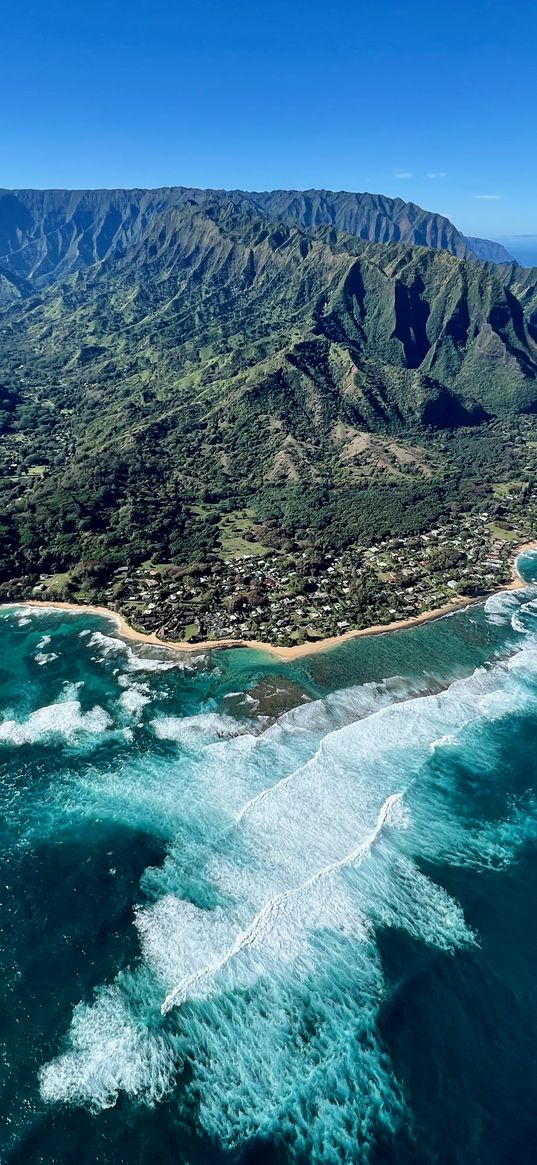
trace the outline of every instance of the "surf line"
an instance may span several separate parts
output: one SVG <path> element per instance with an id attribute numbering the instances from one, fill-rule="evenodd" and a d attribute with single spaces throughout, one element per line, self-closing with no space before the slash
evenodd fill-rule
<path id="1" fill-rule="evenodd" d="M 267 902 L 255 916 L 247 928 L 238 934 L 232 946 L 223 957 L 191 975 L 184 978 L 165 998 L 161 1007 L 161 1014 L 164 1016 L 175 1007 L 180 1007 L 187 999 L 192 989 L 213 978 L 215 974 L 222 970 L 240 953 L 255 942 L 256 938 L 270 927 L 272 921 L 282 907 L 294 897 L 322 881 L 338 870 L 363 861 L 377 841 L 385 827 L 396 824 L 396 808 L 402 804 L 404 795 L 400 792 L 388 796 L 381 806 L 375 827 L 369 837 L 352 851 L 341 859 L 326 866 L 297 887 L 274 896 Z"/>
<path id="2" fill-rule="evenodd" d="M 246 816 L 248 816 L 255 807 L 276 793 L 280 793 L 289 784 L 297 778 L 297 776 L 302 776 L 321 757 L 321 748 L 318 748 L 314 755 L 304 764 L 300 765 L 284 777 L 277 781 L 274 785 L 266 787 L 244 804 L 235 817 L 234 826 L 240 825 Z M 333 733 L 328 733 L 326 740 Z"/>

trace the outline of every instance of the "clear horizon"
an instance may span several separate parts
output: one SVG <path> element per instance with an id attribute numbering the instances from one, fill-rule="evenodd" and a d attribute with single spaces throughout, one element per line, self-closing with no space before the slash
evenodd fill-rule
<path id="1" fill-rule="evenodd" d="M 278 0 L 253 11 L 238 1 L 199 0 L 188 7 L 156 0 L 150 12 L 136 0 L 129 8 L 96 0 L 92 7 L 76 10 L 63 0 L 54 0 L 45 8 L 35 0 L 25 2 L 24 85 L 21 81 L 20 9 L 5 13 L 3 32 L 4 66 L 0 86 L 5 106 L 17 111 L 4 129 L 0 185 L 7 188 L 126 188 L 176 185 L 242 189 L 307 188 L 365 190 L 411 201 L 447 216 L 465 234 L 510 241 L 512 251 L 537 252 L 536 162 L 529 147 L 528 112 L 533 108 L 537 8 L 524 0 L 513 9 L 503 0 L 472 0 L 469 7 L 456 0 L 448 14 L 417 0 L 403 14 L 395 0 L 387 0 L 381 19 L 371 7 L 335 0 L 329 12 L 318 0 L 299 0 L 291 7 Z"/>

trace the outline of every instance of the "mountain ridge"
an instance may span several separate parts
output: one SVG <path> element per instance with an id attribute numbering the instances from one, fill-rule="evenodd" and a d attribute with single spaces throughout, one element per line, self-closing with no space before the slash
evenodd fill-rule
<path id="1" fill-rule="evenodd" d="M 485 262 L 493 262 L 499 264 L 511 264 L 516 263 L 516 260 L 510 252 L 501 244 L 497 242 L 477 237 L 465 236 L 466 241 L 471 250 L 477 258 Z"/>
<path id="2" fill-rule="evenodd" d="M 173 210 L 190 201 L 207 206 L 213 201 L 235 200 L 245 205 L 254 205 L 266 215 L 281 222 L 292 222 L 306 228 L 332 226 L 338 231 L 374 242 L 398 242 L 449 250 L 453 254 L 468 258 L 476 257 L 469 242 L 448 219 L 411 203 L 367 193 L 319 191 L 288 191 L 256 192 L 213 190 L 182 187 L 163 187 L 148 191 L 140 188 L 101 190 L 0 190 L 0 266 L 4 278 L 19 277 L 41 288 L 75 270 L 119 253 L 142 236 L 154 215 Z M 479 239 L 481 257 L 490 256 L 497 245 Z"/>
<path id="3" fill-rule="evenodd" d="M 442 471 L 436 434 L 502 423 L 537 411 L 537 271 L 476 261 L 422 245 L 370 242 L 326 224 L 303 225 L 270 217 L 255 201 L 236 194 L 177 198 L 171 207 L 165 195 L 133 203 L 123 191 L 117 205 L 126 208 L 121 221 L 106 219 L 111 206 L 85 200 L 73 198 L 67 219 L 42 220 L 17 271 L 6 271 L 1 319 L 0 410 L 4 572 L 24 572 L 25 564 L 60 570 L 76 561 L 123 553 L 145 557 L 158 552 L 160 561 L 205 557 L 214 544 L 215 526 L 197 513 L 208 497 L 220 506 L 248 504 L 257 515 L 274 514 L 274 491 L 290 499 L 290 527 L 299 529 L 313 520 L 307 490 L 333 490 L 343 518 L 330 537 L 347 539 L 358 519 L 352 507 L 366 505 L 372 529 L 388 506 L 403 517 L 413 497 L 418 513 L 438 514 L 442 496 L 454 500 L 449 464 Z M 0 219 L 0 229 L 15 239 L 12 222 Z"/>

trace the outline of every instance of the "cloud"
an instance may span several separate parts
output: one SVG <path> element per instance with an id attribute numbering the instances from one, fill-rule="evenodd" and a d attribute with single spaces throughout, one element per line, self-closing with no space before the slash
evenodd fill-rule
<path id="1" fill-rule="evenodd" d="M 474 197 L 481 200 L 500 200 L 503 196 L 499 194 L 479 194 Z"/>
<path id="2" fill-rule="evenodd" d="M 408 179 L 412 177 L 414 173 L 407 171 L 400 171 L 395 173 L 395 177 L 399 179 Z"/>
<path id="3" fill-rule="evenodd" d="M 437 171 L 439 172 L 431 172 L 427 173 L 427 178 L 433 180 L 437 179 L 441 179 L 447 177 L 447 172 L 443 172 Z"/>

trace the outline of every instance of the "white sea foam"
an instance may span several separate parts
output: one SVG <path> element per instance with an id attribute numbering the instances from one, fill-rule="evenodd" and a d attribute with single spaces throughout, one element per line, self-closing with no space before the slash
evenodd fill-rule
<path id="1" fill-rule="evenodd" d="M 382 975 L 371 946 L 363 959 L 356 950 L 350 974 L 346 973 L 343 952 L 331 951 L 332 963 L 327 956 L 326 975 L 310 981 L 304 991 L 284 978 L 264 979 L 246 1010 L 225 1011 L 215 1000 L 194 1011 L 189 1023 L 189 1037 L 200 1051 L 195 1070 L 200 1122 L 210 1136 L 228 1148 L 259 1137 L 284 1141 L 286 1157 L 319 1165 L 344 1161 L 369 1162 L 378 1135 L 396 1136 L 403 1121 L 409 1122 L 401 1092 L 375 1029 L 382 990 Z M 293 1026 L 304 1013 L 308 1018 L 308 1039 L 293 1037 Z"/>
<path id="2" fill-rule="evenodd" d="M 124 689 L 119 698 L 119 704 L 122 709 L 137 720 L 141 717 L 144 707 L 152 701 L 151 691 L 147 684 L 137 683 L 121 682 L 126 677 L 120 677 L 120 684 Z"/>
<path id="3" fill-rule="evenodd" d="M 91 1009 L 81 1004 L 74 1012 L 71 1030 L 72 1050 L 43 1069 L 40 1074 L 41 1092 L 44 1100 L 85 1103 L 94 1111 L 114 1106 L 120 1091 L 154 1104 L 163 1098 L 171 1087 L 181 1063 L 174 1041 L 156 1030 L 151 1034 L 151 1010 L 141 1017 L 138 1008 L 139 985 L 128 975 L 123 975 L 115 986 L 99 991 Z M 130 998 L 134 988 L 134 999 Z"/>
<path id="4" fill-rule="evenodd" d="M 143 655 L 136 651 L 125 641 L 117 637 L 110 636 L 100 632 L 93 632 L 88 641 L 88 648 L 98 648 L 99 657 L 104 659 L 121 654 L 126 658 L 128 669 L 132 671 L 163 672 L 176 668 L 183 669 L 190 669 L 194 665 L 182 660 L 168 657 L 164 658 L 155 654 L 151 655 Z M 164 650 L 155 647 L 152 652 Z"/>
<path id="5" fill-rule="evenodd" d="M 0 723 L 0 744 L 15 746 L 27 744 L 52 742 L 60 738 L 69 743 L 76 742 L 79 737 L 97 736 L 105 732 L 111 725 L 111 719 L 103 708 L 96 706 L 86 712 L 82 711 L 79 700 L 66 699 L 57 703 L 38 709 L 30 714 L 24 722 L 11 719 Z"/>
<path id="6" fill-rule="evenodd" d="M 192 716 L 180 717 L 163 717 L 150 721 L 150 726 L 155 735 L 160 739 L 174 741 L 185 746 L 202 746 L 211 742 L 238 736 L 248 731 L 245 725 L 232 717 L 214 712 L 208 712 Z"/>
<path id="7" fill-rule="evenodd" d="M 512 628 L 517 632 L 529 636 L 534 635 L 537 627 L 537 602 L 534 598 L 521 604 L 517 613 L 512 614 L 511 621 Z"/>
<path id="8" fill-rule="evenodd" d="M 517 592 L 502 591 L 488 597 L 484 604 L 484 611 L 489 622 L 501 626 L 507 625 L 511 620 L 513 614 L 518 608 L 520 604 L 520 600 Z"/>
<path id="9" fill-rule="evenodd" d="M 57 652 L 46 652 L 40 651 L 34 656 L 34 660 L 40 667 L 60 657 Z"/>
<path id="10" fill-rule="evenodd" d="M 188 746 L 195 750 L 198 743 L 203 750 L 203 763 L 195 774 L 196 787 L 200 800 L 215 806 L 218 812 L 232 819 L 244 810 L 248 802 L 301 767 L 313 756 L 328 733 L 359 719 L 365 719 L 378 709 L 411 696 L 417 691 L 415 685 L 397 676 L 382 683 L 369 683 L 343 690 L 324 699 L 303 704 L 284 714 L 272 725 L 260 716 L 251 722 L 246 732 L 244 723 L 239 722 L 240 734 L 226 734 L 226 722 L 206 720 L 207 713 L 191 718 L 186 728 L 184 717 L 177 728 L 185 744 L 188 729 Z M 212 741 L 210 735 L 211 723 L 215 730 Z"/>
<path id="11" fill-rule="evenodd" d="M 395 927 L 443 952 L 479 942 L 457 901 L 420 868 L 420 859 L 492 866 L 514 860 L 521 844 L 537 833 L 537 817 L 529 805 L 511 808 L 501 819 L 489 820 L 480 813 L 481 786 L 494 770 L 495 724 L 534 707 L 537 646 L 530 640 L 510 661 L 483 668 L 439 694 L 408 699 L 403 682 L 368 685 L 298 708 L 258 734 L 234 736 L 237 721 L 214 712 L 151 721 L 154 734 L 187 746 L 152 769 L 144 762 L 100 779 L 98 811 L 144 817 L 170 839 L 163 869 L 145 872 L 144 888 L 157 898 L 135 912 L 143 960 L 98 993 L 94 1003 L 76 1008 L 66 1051 L 41 1071 L 41 1088 L 44 1099 L 77 1102 L 98 1109 L 114 1102 L 121 1092 L 152 1105 L 170 1090 L 187 1055 L 192 1078 L 189 1093 L 205 1133 L 229 1149 L 252 1138 L 275 1137 L 284 1128 L 290 1154 L 318 1165 L 344 1160 L 367 1161 L 379 1127 L 394 1135 L 405 1116 L 404 1099 L 378 1035 L 378 1015 L 385 990 L 375 928 Z M 198 903 L 205 887 L 208 906 L 193 903 L 184 887 L 196 883 Z M 88 777 L 87 796 L 95 796 L 96 785 Z M 461 763 L 473 765 L 473 783 Z"/>
<path id="12" fill-rule="evenodd" d="M 348 930 L 349 918 L 346 910 L 339 911 L 333 885 L 327 893 L 323 883 L 333 880 L 333 876 L 346 867 L 360 863 L 368 856 L 386 825 L 402 821 L 400 794 L 391 794 L 381 806 L 375 827 L 369 836 L 347 855 L 312 874 L 306 882 L 277 895 L 265 903 L 247 927 L 237 935 L 231 947 L 222 957 L 183 979 L 166 997 L 162 1005 L 162 1015 L 166 1014 L 172 1007 L 181 1005 L 190 995 L 203 996 L 206 985 L 234 959 L 246 951 L 251 955 L 254 948 L 265 948 L 268 944 L 285 945 L 286 957 L 289 958 L 290 940 L 299 915 L 303 915 L 304 900 L 309 916 L 309 926 L 331 925 Z M 344 895 L 344 905 L 348 905 L 348 896 Z M 361 933 L 366 934 L 366 927 L 361 925 Z M 300 921 L 304 927 L 304 920 L 301 916 Z"/>

